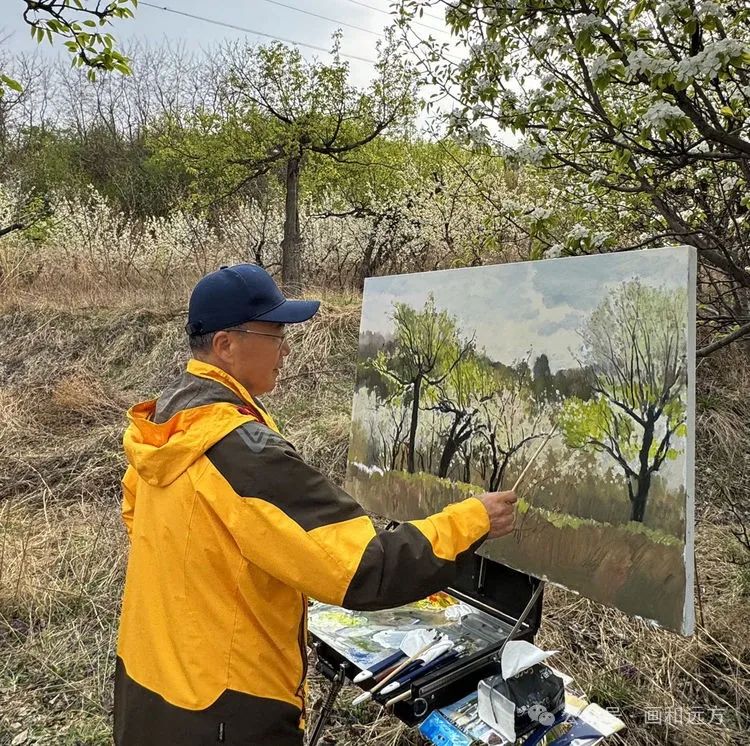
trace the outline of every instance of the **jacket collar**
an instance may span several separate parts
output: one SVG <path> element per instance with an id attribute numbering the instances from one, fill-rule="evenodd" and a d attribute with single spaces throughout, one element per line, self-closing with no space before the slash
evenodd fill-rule
<path id="1" fill-rule="evenodd" d="M 187 365 L 187 373 L 197 377 L 216 382 L 226 387 L 242 401 L 246 404 L 253 414 L 257 415 L 259 420 L 278 432 L 278 426 L 262 404 L 255 400 L 245 387 L 227 372 L 218 367 L 191 357 Z"/>

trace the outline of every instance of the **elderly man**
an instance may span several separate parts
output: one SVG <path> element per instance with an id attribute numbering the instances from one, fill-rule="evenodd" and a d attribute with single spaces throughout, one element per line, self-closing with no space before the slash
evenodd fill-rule
<path id="1" fill-rule="evenodd" d="M 121 617 L 115 684 L 115 740 L 118 746 L 204 746 L 215 743 L 301 746 L 304 723 L 307 597 L 357 610 L 396 606 L 422 598 L 452 583 L 457 559 L 484 539 L 509 533 L 513 523 L 514 493 L 489 493 L 457 503 L 426 519 L 405 523 L 392 531 L 378 531 L 355 500 L 303 460 L 284 437 L 257 397 L 272 390 L 290 349 L 285 337 L 285 325 L 309 320 L 320 306 L 318 301 L 287 300 L 263 268 L 247 264 L 222 268 L 199 281 L 190 297 L 188 331 L 192 357 L 184 374 L 157 399 L 133 406 L 124 444 L 129 465 L 124 478 L 123 518 L 131 542 Z"/>

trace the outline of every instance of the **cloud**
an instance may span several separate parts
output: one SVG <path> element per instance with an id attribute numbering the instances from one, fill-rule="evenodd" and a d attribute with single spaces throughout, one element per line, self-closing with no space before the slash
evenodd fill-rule
<path id="1" fill-rule="evenodd" d="M 563 318 L 557 321 L 547 322 L 539 331 L 540 336 L 549 336 L 561 330 L 571 331 L 572 330 L 577 331 L 585 317 L 579 313 L 571 311 L 565 314 Z"/>

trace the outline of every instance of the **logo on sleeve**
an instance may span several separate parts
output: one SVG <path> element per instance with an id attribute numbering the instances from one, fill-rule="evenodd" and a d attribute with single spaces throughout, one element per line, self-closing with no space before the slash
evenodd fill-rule
<path id="1" fill-rule="evenodd" d="M 248 423 L 237 429 L 237 432 L 244 443 L 252 452 L 257 453 L 261 452 L 268 442 L 271 436 L 271 431 L 267 428 L 260 426 L 256 423 Z"/>

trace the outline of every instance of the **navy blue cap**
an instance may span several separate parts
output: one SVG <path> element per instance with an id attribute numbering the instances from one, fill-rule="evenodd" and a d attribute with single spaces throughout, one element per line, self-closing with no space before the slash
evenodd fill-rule
<path id="1" fill-rule="evenodd" d="M 285 298 L 273 279 L 262 267 L 252 264 L 240 264 L 222 268 L 201 278 L 191 293 L 186 330 L 189 335 L 205 334 L 232 327 L 250 321 L 262 321 L 287 324 L 302 322 L 311 318 L 319 309 L 320 301 L 291 300 Z"/>

